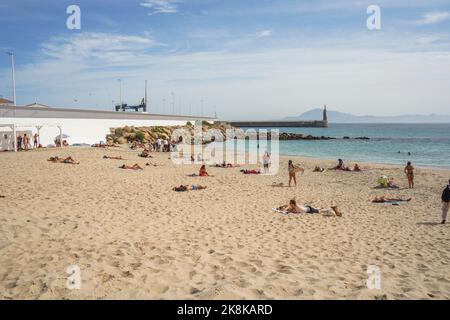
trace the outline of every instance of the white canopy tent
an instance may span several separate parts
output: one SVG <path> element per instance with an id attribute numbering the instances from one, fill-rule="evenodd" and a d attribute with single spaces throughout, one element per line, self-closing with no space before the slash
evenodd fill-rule
<path id="1" fill-rule="evenodd" d="M 40 125 L 34 124 L 0 124 L 0 127 L 6 127 L 11 129 L 13 133 L 13 141 L 14 151 L 17 152 L 17 129 L 20 128 L 36 128 L 38 136 L 38 140 L 40 136 L 40 130 L 44 127 L 57 127 L 59 130 L 60 143 L 60 147 L 63 147 L 62 141 L 63 135 L 62 129 L 62 125 L 58 124 L 38 124 Z M 40 143 L 39 139 L 37 143 Z"/>

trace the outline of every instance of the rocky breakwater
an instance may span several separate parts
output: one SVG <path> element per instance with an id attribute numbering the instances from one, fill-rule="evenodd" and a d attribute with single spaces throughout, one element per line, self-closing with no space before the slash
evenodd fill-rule
<path id="1" fill-rule="evenodd" d="M 318 136 L 306 135 L 294 133 L 287 133 L 283 132 L 279 134 L 279 140 L 332 140 L 337 138 L 332 137 L 322 136 Z"/>
<path id="2" fill-rule="evenodd" d="M 107 142 L 109 145 L 116 144 L 123 144 L 132 143 L 136 141 L 153 144 L 158 139 L 172 141 L 172 135 L 177 130 L 176 134 L 178 137 L 182 136 L 182 141 L 194 140 L 194 125 L 189 122 L 183 126 L 156 126 L 140 127 L 128 126 L 110 129 L 110 133 L 106 137 Z M 202 136 L 201 138 L 203 143 L 207 143 L 212 140 L 219 141 L 221 135 L 225 138 L 226 131 L 230 127 L 223 124 L 212 124 L 207 122 L 203 122 L 202 127 Z M 210 133 L 212 132 L 217 132 L 216 136 Z"/>

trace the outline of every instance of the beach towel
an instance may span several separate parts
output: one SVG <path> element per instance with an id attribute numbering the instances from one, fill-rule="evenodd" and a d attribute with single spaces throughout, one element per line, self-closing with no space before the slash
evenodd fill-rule
<path id="1" fill-rule="evenodd" d="M 285 215 L 289 214 L 289 212 L 281 210 L 277 208 L 272 208 L 272 211 L 283 214 L 285 214 Z"/>
<path id="2" fill-rule="evenodd" d="M 386 201 L 382 204 L 389 205 L 399 206 L 400 204 L 400 202 L 396 201 Z"/>

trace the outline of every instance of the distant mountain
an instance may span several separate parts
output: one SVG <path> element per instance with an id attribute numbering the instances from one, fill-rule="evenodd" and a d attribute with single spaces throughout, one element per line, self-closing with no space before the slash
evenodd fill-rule
<path id="1" fill-rule="evenodd" d="M 389 116 L 373 116 L 367 115 L 363 116 L 359 116 L 348 113 L 342 113 L 342 112 L 327 110 L 328 122 L 333 123 L 450 123 L 450 115 L 439 115 L 435 114 L 423 115 L 411 115 Z M 282 120 L 294 121 L 301 120 L 307 121 L 322 120 L 323 113 L 323 109 L 317 108 L 306 112 L 298 116 L 287 117 Z"/>

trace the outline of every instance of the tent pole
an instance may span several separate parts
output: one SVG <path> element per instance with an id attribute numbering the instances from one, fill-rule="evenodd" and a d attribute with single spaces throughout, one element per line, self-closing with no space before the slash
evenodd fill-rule
<path id="1" fill-rule="evenodd" d="M 16 126 L 17 125 L 13 124 L 13 140 L 14 152 L 17 152 L 18 151 L 17 140 L 17 135 Z"/>

